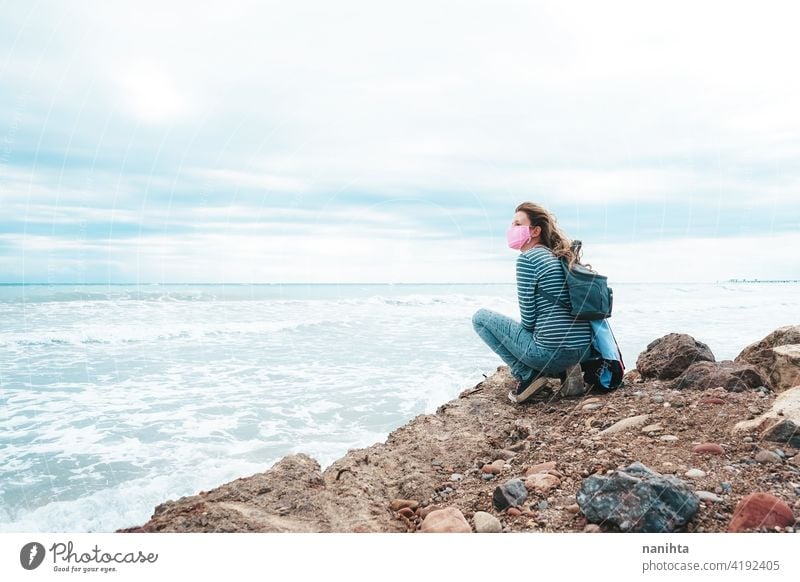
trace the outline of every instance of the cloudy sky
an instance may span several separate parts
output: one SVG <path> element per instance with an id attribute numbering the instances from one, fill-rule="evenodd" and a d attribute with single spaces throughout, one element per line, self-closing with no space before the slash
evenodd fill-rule
<path id="1" fill-rule="evenodd" d="M 195 3 L 191 2 L 42 2 L 0 1 L 0 282 L 513 282 L 516 252 L 506 247 L 505 232 L 517 203 L 528 200 L 547 206 L 570 237 L 584 240 L 584 258 L 614 281 L 712 281 L 730 278 L 800 278 L 800 96 L 798 15 L 789 3 L 606 2 L 324 1 Z"/>

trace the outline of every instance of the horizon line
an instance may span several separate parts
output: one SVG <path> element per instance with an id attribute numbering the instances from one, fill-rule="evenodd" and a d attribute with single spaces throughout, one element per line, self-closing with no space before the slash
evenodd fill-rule
<path id="1" fill-rule="evenodd" d="M 226 282 L 222 283 L 204 282 L 60 282 L 56 283 L 48 282 L 0 282 L 0 286 L 156 286 L 196 285 L 211 286 L 288 286 L 311 285 L 345 285 L 349 286 L 362 285 L 378 286 L 445 285 L 515 285 L 515 282 L 502 283 L 494 282 L 275 282 L 271 283 L 257 282 Z M 725 279 L 727 280 L 701 281 L 616 281 L 611 285 L 618 284 L 709 284 L 732 283 L 800 283 L 800 279 Z"/>

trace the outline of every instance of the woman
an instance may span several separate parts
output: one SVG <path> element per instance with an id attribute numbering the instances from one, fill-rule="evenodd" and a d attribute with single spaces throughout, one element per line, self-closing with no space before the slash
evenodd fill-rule
<path id="1" fill-rule="evenodd" d="M 566 370 L 592 357 L 592 327 L 589 321 L 580 321 L 573 318 L 569 310 L 556 302 L 549 301 L 537 290 L 544 290 L 569 305 L 569 296 L 560 257 L 568 259 L 570 265 L 581 258 L 579 244 L 574 249 L 570 240 L 558 227 L 554 216 L 537 204 L 526 202 L 518 206 L 507 234 L 508 246 L 521 252 L 516 263 L 516 279 L 521 323 L 491 310 L 481 309 L 474 314 L 472 320 L 475 331 L 510 367 L 516 383 L 508 398 L 517 404 L 525 401 L 546 385 L 548 377 L 562 376 L 562 394 L 575 395 L 576 386 L 565 386 L 564 380 L 568 377 L 576 377 L 580 370 Z M 581 379 L 576 391 L 582 392 L 583 384 Z"/>

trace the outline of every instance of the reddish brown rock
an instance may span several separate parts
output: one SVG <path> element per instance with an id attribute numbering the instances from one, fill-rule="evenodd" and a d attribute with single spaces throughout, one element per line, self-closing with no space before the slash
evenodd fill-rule
<path id="1" fill-rule="evenodd" d="M 509 507 L 506 512 L 508 516 L 515 517 L 520 516 L 522 512 L 517 508 L 515 507 Z"/>
<path id="2" fill-rule="evenodd" d="M 544 463 L 540 463 L 529 468 L 525 472 L 525 477 L 538 473 L 545 473 L 551 470 L 554 470 L 556 466 L 556 462 L 552 461 L 549 461 Z"/>
<path id="3" fill-rule="evenodd" d="M 724 399 L 717 397 L 705 397 L 699 400 L 700 404 L 706 404 L 721 405 L 727 403 Z"/>
<path id="4" fill-rule="evenodd" d="M 415 516 L 415 512 L 409 507 L 403 507 L 397 512 L 399 513 L 405 517 L 410 519 L 414 517 Z"/>
<path id="5" fill-rule="evenodd" d="M 409 508 L 413 511 L 416 510 L 419 504 L 416 500 L 400 499 L 394 499 L 390 504 L 390 508 L 394 511 L 398 511 L 403 508 Z"/>
<path id="6" fill-rule="evenodd" d="M 454 507 L 449 507 L 442 509 L 430 512 L 424 520 L 420 531 L 424 533 L 471 533 L 472 529 L 460 510 Z"/>
<path id="7" fill-rule="evenodd" d="M 791 508 L 782 500 L 770 494 L 762 492 L 758 492 L 747 496 L 738 503 L 728 528 L 728 532 L 740 532 L 760 528 L 785 527 L 793 525 L 795 520 Z"/>
<path id="8" fill-rule="evenodd" d="M 724 454 L 724 450 L 719 444 L 713 443 L 703 443 L 693 447 L 692 452 L 698 454 L 703 454 L 720 455 Z"/>
<path id="9" fill-rule="evenodd" d="M 548 473 L 534 473 L 526 478 L 525 485 L 528 490 L 533 490 L 539 493 L 545 493 L 560 486 L 561 482 L 559 478 Z"/>

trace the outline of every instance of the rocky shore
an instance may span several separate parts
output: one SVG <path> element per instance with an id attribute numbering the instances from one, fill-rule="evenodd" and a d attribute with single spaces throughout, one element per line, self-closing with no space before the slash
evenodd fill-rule
<path id="1" fill-rule="evenodd" d="M 622 387 L 608 394 L 589 393 L 579 398 L 560 398 L 557 379 L 531 401 L 515 406 L 506 397 L 513 380 L 505 366 L 429 415 L 421 415 L 391 433 L 385 442 L 351 451 L 323 471 L 314 459 L 304 454 L 288 455 L 268 470 L 198 494 L 159 504 L 148 522 L 119 532 L 601 532 L 605 531 L 724 532 L 729 531 L 800 532 L 800 386 L 800 324 L 779 328 L 762 340 L 746 347 L 735 359 L 717 362 L 708 346 L 685 334 L 670 334 L 651 342 L 626 374 Z"/>

